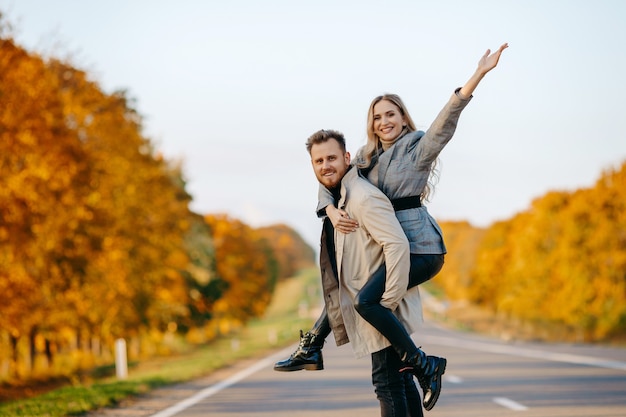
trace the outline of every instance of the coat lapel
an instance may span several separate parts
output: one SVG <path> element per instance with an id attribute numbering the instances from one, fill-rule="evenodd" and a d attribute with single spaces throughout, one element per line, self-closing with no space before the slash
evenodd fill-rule
<path id="1" fill-rule="evenodd" d="M 391 148 L 381 154 L 378 159 L 378 183 L 377 188 L 383 191 L 384 180 L 396 147 L 392 146 Z"/>
<path id="2" fill-rule="evenodd" d="M 339 233 L 334 229 L 335 245 L 336 256 L 337 270 L 337 277 L 341 283 L 343 270 L 342 265 L 343 254 L 344 250 L 345 234 Z M 350 175 L 357 171 L 354 169 L 349 171 L 348 171 L 342 180 L 341 191 L 341 196 L 338 205 L 338 209 L 345 209 L 346 205 L 347 195 L 347 190 L 344 184 L 345 181 L 349 181 Z"/>

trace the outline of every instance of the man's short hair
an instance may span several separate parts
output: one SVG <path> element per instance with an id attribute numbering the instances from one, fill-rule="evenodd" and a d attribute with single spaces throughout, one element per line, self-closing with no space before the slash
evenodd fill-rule
<path id="1" fill-rule="evenodd" d="M 344 137 L 342 133 L 338 131 L 334 130 L 329 130 L 323 129 L 316 132 L 309 137 L 306 142 L 306 148 L 310 155 L 311 149 L 313 145 L 322 143 L 326 142 L 330 139 L 335 139 L 339 143 L 341 148 L 344 153 L 346 152 L 346 142 Z"/>

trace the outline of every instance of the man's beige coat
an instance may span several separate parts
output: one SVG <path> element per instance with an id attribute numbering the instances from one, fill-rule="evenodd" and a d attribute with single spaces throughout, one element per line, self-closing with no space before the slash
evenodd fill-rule
<path id="1" fill-rule="evenodd" d="M 341 187 L 341 198 L 337 207 L 344 209 L 353 219 L 358 221 L 360 226 L 355 232 L 348 234 L 335 232 L 335 244 L 338 273 L 338 283 L 331 275 L 330 268 L 322 268 L 323 282 L 327 312 L 338 345 L 350 342 L 357 357 L 361 357 L 391 346 L 387 339 L 357 313 L 354 307 L 355 296 L 372 274 L 385 262 L 387 271 L 386 288 L 380 304 L 391 309 L 398 317 L 409 333 L 415 332 L 422 321 L 422 309 L 418 286 L 407 291 L 410 262 L 409 244 L 406 236 L 387 197 L 377 188 L 365 179 L 359 176 L 357 169 L 353 168 L 348 171 L 342 180 Z"/>

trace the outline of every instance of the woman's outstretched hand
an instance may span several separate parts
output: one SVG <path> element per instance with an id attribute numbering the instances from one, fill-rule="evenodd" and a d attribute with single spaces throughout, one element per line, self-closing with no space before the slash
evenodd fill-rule
<path id="1" fill-rule="evenodd" d="M 477 68 L 474 73 L 466 83 L 459 91 L 460 97 L 466 99 L 470 98 L 478 85 L 485 75 L 496 66 L 504 49 L 508 48 L 508 43 L 505 43 L 500 46 L 498 50 L 492 54 L 489 48 L 479 61 Z"/>
<path id="2" fill-rule="evenodd" d="M 499 60 L 502 53 L 504 49 L 508 48 L 508 43 L 504 43 L 504 44 L 500 46 L 498 50 L 492 54 L 489 48 L 481 58 L 478 64 L 478 69 L 480 73 L 485 74 L 497 66 Z"/>
<path id="3" fill-rule="evenodd" d="M 330 220 L 336 230 L 345 234 L 348 234 L 356 230 L 359 226 L 358 222 L 355 220 L 350 218 L 347 212 L 343 210 L 338 209 L 332 205 L 326 206 L 326 213 Z"/>

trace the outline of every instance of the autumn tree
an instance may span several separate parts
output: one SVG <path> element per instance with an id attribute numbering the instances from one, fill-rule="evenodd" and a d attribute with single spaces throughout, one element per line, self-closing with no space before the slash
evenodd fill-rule
<path id="1" fill-rule="evenodd" d="M 81 71 L 54 59 L 49 66 L 62 86 L 65 120 L 77 132 L 90 159 L 92 178 L 88 204 L 94 215 L 90 225 L 94 236 L 101 237 L 100 250 L 94 253 L 89 266 L 90 280 L 80 287 L 91 296 L 80 298 L 100 301 L 97 305 L 87 304 L 79 310 L 86 313 L 83 323 L 89 327 L 86 331 L 95 332 L 111 339 L 135 334 L 142 329 L 164 328 L 179 318 L 187 315 L 187 290 L 181 271 L 185 269 L 189 260 L 186 251 L 184 237 L 190 226 L 192 214 L 188 208 L 190 197 L 185 190 L 180 168 L 171 164 L 155 151 L 150 141 L 142 136 L 142 120 L 123 91 L 107 95 Z"/>
<path id="2" fill-rule="evenodd" d="M 214 303 L 213 310 L 216 318 L 231 319 L 240 322 L 244 322 L 251 318 L 260 316 L 265 310 L 269 302 L 276 279 L 275 271 L 272 271 L 272 260 L 267 244 L 260 233 L 238 220 L 232 219 L 226 215 L 206 215 L 205 220 L 210 229 L 215 249 L 215 263 L 216 279 L 221 281 L 222 293 L 220 298 Z"/>
<path id="3" fill-rule="evenodd" d="M 190 199 L 179 167 L 165 160 L 142 134 L 141 118 L 123 91 L 107 95 L 83 72 L 66 63 L 53 59 L 46 61 L 36 54 L 30 54 L 9 39 L 0 39 L 0 95 L 4 104 L 0 108 L 0 173 L 3 183 L 0 189 L 0 289 L 4 297 L 0 310 L 0 332 L 9 340 L 10 356 L 16 369 L 18 341 L 27 340 L 31 365 L 34 361 L 36 340 L 45 339 L 47 361 L 52 361 L 54 351 L 79 347 L 90 348 L 98 338 L 109 344 L 116 337 L 131 337 L 154 330 L 162 331 L 188 315 L 189 294 L 184 275 L 189 268 L 190 259 L 185 239 L 194 218 L 188 207 Z M 73 334 L 74 341 L 66 339 Z"/>
<path id="4" fill-rule="evenodd" d="M 215 250 L 210 227 L 201 215 L 195 215 L 192 219 L 189 230 L 185 238 L 185 242 L 190 261 L 184 272 L 189 294 L 188 301 L 189 316 L 179 323 L 180 330 L 185 331 L 195 328 L 201 328 L 211 321 L 215 302 L 221 298 L 227 287 L 227 283 L 218 277 L 216 271 L 216 265 Z"/>
<path id="5" fill-rule="evenodd" d="M 54 321 L 68 319 L 58 304 L 63 293 L 72 287 L 72 277 L 84 273 L 87 252 L 92 243 L 84 232 L 85 224 L 89 222 L 91 214 L 85 207 L 84 200 L 90 177 L 88 159 L 75 133 L 65 125 L 58 84 L 42 59 L 28 54 L 9 39 L 0 40 L 0 95 L 4 104 L 0 109 L 0 174 L 4 183 L 0 190 L 0 272 L 2 292 L 5 299 L 0 327 L 8 330 L 13 337 L 25 336 L 29 338 L 32 364 L 34 340 L 38 332 L 50 330 Z"/>
<path id="6" fill-rule="evenodd" d="M 534 324 L 559 326 L 572 337 L 594 340 L 626 333 L 626 233 L 626 162 L 619 170 L 606 171 L 594 187 L 573 192 L 551 192 L 533 202 L 530 209 L 515 216 L 509 220 L 495 224 L 488 229 L 482 242 L 472 276 L 471 298 L 475 301 L 492 308 L 495 312 Z"/>
<path id="7" fill-rule="evenodd" d="M 273 252 L 278 264 L 278 279 L 281 280 L 294 276 L 297 271 L 305 267 L 309 267 L 315 265 L 315 252 L 303 239 L 295 230 L 283 224 L 274 225 L 263 227 L 257 229 L 261 236 L 266 239 Z"/>
<path id="8" fill-rule="evenodd" d="M 436 276 L 433 281 L 436 286 L 443 289 L 447 297 L 453 300 L 467 300 L 469 297 L 468 293 L 471 283 L 470 275 L 475 264 L 478 247 L 484 235 L 484 229 L 472 226 L 469 222 L 463 221 L 449 222 L 439 222 L 445 238 L 447 252 L 443 268 Z"/>

